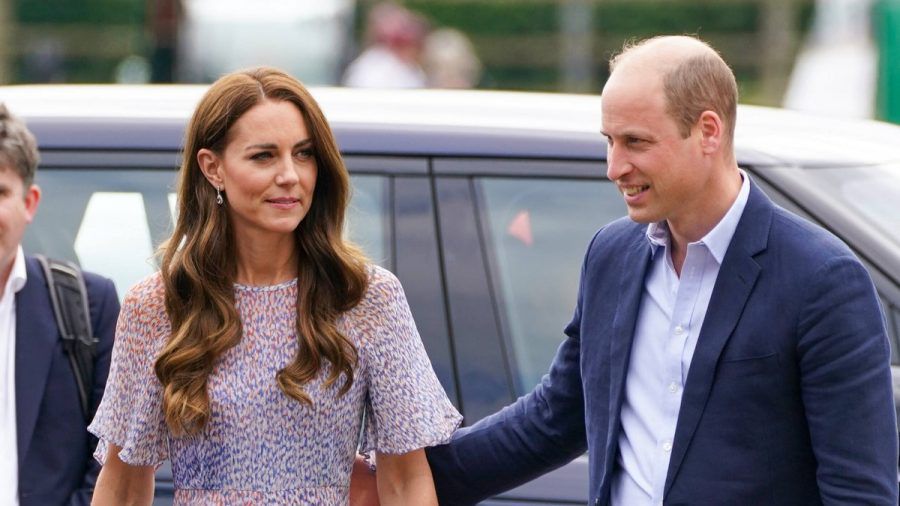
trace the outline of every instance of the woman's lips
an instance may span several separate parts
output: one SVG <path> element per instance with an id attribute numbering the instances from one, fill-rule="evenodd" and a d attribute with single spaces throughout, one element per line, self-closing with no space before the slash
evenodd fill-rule
<path id="1" fill-rule="evenodd" d="M 286 198 L 281 198 L 267 199 L 266 202 L 271 204 L 275 207 L 279 209 L 292 209 L 300 204 L 300 199 L 296 198 L 284 197 Z"/>

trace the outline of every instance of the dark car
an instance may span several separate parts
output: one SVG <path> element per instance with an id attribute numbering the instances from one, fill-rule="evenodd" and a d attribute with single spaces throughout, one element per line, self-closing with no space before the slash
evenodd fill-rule
<path id="1" fill-rule="evenodd" d="M 530 391 L 547 369 L 573 311 L 581 259 L 588 242 L 598 227 L 625 214 L 623 199 L 605 174 L 606 141 L 600 133 L 599 97 L 522 93 L 319 89 L 313 91 L 331 122 L 355 185 L 348 232 L 375 261 L 395 272 L 402 282 L 431 361 L 450 398 L 470 424 Z M 43 158 L 37 181 L 45 192 L 39 212 L 25 239 L 25 250 L 78 261 L 83 267 L 113 277 L 121 293 L 156 268 L 152 250 L 172 229 L 175 173 L 186 120 L 205 88 L 201 87 L 0 86 L 0 98 L 27 121 L 38 137 Z M 839 121 L 776 110 L 742 107 L 739 112 L 736 143 L 739 164 L 776 202 L 832 231 L 850 245 L 869 269 L 883 304 L 896 365 L 900 322 L 900 127 L 872 122 Z M 584 504 L 587 500 L 587 456 L 494 499 L 487 504 Z M 157 503 L 171 501 L 171 476 L 164 467 L 157 479 Z"/>

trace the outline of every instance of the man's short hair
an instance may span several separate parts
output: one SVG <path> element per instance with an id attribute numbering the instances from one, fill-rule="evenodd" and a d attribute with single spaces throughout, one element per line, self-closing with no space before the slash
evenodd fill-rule
<path id="1" fill-rule="evenodd" d="M 25 187 L 29 187 L 33 182 L 38 164 L 40 160 L 36 140 L 34 136 L 27 128 L 22 121 L 10 113 L 4 104 L 0 101 L 0 167 L 15 169 L 21 178 Z"/>
<path id="2" fill-rule="evenodd" d="M 733 142 L 738 98 L 738 88 L 733 72 L 717 51 L 705 42 L 694 36 L 688 36 L 706 47 L 709 51 L 699 51 L 696 55 L 690 56 L 662 70 L 662 78 L 668 113 L 676 123 L 682 136 L 686 138 L 702 113 L 707 110 L 713 111 L 719 115 L 725 127 L 726 141 L 731 146 Z M 631 52 L 666 36 L 652 38 L 637 42 L 626 42 L 622 51 L 611 59 L 609 64 L 610 72 Z"/>

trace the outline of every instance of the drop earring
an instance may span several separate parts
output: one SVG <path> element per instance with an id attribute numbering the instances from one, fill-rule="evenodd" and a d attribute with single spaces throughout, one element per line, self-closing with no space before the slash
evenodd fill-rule
<path id="1" fill-rule="evenodd" d="M 224 201 L 224 200 L 221 193 L 221 188 L 220 186 L 216 186 L 216 202 L 219 206 L 223 205 Z"/>

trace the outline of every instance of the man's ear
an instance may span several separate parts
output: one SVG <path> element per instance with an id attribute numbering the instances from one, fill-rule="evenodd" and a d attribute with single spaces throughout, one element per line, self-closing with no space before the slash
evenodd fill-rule
<path id="1" fill-rule="evenodd" d="M 214 187 L 219 188 L 223 185 L 223 178 L 221 172 L 221 160 L 215 152 L 207 148 L 203 148 L 198 151 L 196 156 L 199 167 L 207 179 Z"/>
<path id="2" fill-rule="evenodd" d="M 27 219 L 27 223 L 31 223 L 37 211 L 41 196 L 41 192 L 40 187 L 35 184 L 31 184 L 25 191 L 24 200 Z"/>
<path id="3" fill-rule="evenodd" d="M 701 145 L 702 149 L 705 154 L 712 154 L 719 150 L 723 143 L 724 133 L 724 125 L 722 120 L 718 114 L 708 109 L 701 114 L 697 124 L 701 135 Z"/>

